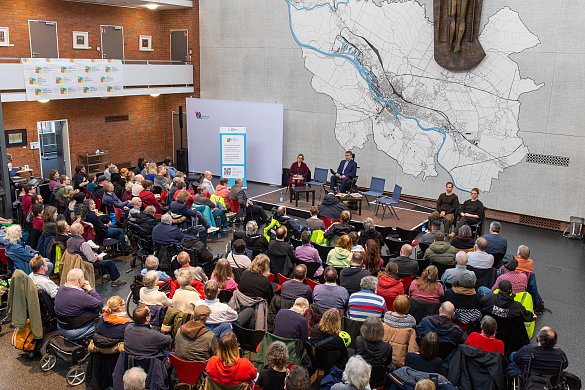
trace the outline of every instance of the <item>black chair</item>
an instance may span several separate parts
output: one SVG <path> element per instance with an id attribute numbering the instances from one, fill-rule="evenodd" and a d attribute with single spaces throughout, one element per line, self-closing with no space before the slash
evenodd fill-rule
<path id="1" fill-rule="evenodd" d="M 456 267 L 455 266 L 455 264 L 451 265 L 441 264 L 443 263 L 431 263 L 431 265 L 433 265 L 437 268 L 438 272 L 438 277 L 441 278 L 441 277 L 445 271 L 445 270 Z"/>
<path id="2" fill-rule="evenodd" d="M 385 239 L 390 236 L 390 237 L 394 238 L 399 239 L 398 233 L 397 232 L 394 228 L 390 227 L 380 226 L 375 226 L 376 230 L 380 232 L 381 233 L 383 238 Z"/>
<path id="3" fill-rule="evenodd" d="M 307 279 L 311 279 L 313 278 L 315 273 L 318 269 L 320 265 L 316 262 L 305 262 L 297 259 L 296 261 L 296 265 L 304 264 L 307 268 Z"/>
<path id="4" fill-rule="evenodd" d="M 323 264 L 325 264 L 327 260 L 327 257 L 329 253 L 334 247 L 320 245 L 315 243 L 312 243 L 312 245 L 318 252 Z"/>
<path id="5" fill-rule="evenodd" d="M 387 367 L 382 365 L 375 365 L 371 367 L 370 386 L 371 389 L 376 389 L 380 390 L 386 387 L 387 379 Z"/>
<path id="6" fill-rule="evenodd" d="M 359 222 L 351 220 L 349 221 L 349 225 L 354 227 L 356 233 L 364 229 L 364 227 L 363 222 Z"/>
<path id="7" fill-rule="evenodd" d="M 421 230 L 421 227 L 418 228 L 414 230 L 409 230 L 403 229 L 399 227 L 396 227 L 396 230 L 400 239 L 400 240 L 404 241 L 411 242 L 417 237 Z"/>
<path id="8" fill-rule="evenodd" d="M 490 288 L 494 285 L 497 278 L 497 272 L 495 268 L 491 267 L 487 269 L 480 269 L 467 265 L 467 269 L 473 271 L 476 276 L 476 283 L 475 288 L 482 286 Z"/>
<path id="9" fill-rule="evenodd" d="M 222 303 L 226 303 L 227 304 L 229 302 L 233 295 L 233 291 L 229 290 L 220 290 L 218 296 L 219 301 Z"/>
<path id="10" fill-rule="evenodd" d="M 240 283 L 240 279 L 243 272 L 244 270 L 245 272 L 245 268 L 238 268 L 232 267 L 232 272 L 234 276 L 234 281 L 238 284 Z"/>
<path id="11" fill-rule="evenodd" d="M 424 254 L 430 245 L 431 244 L 425 244 L 420 242 L 418 243 L 420 251 L 418 256 L 416 256 L 420 259 L 422 259 L 424 256 Z"/>
<path id="12" fill-rule="evenodd" d="M 385 268 L 388 263 L 391 260 L 389 259 L 396 258 L 391 255 L 382 255 L 380 256 L 383 261 L 383 267 Z"/>
<path id="13" fill-rule="evenodd" d="M 292 262 L 287 255 L 276 255 L 267 253 L 270 260 L 270 270 L 274 277 L 273 283 L 279 283 L 277 277 L 279 273 L 288 278 L 292 276 L 293 263 Z"/>
<path id="14" fill-rule="evenodd" d="M 256 352 L 257 347 L 261 342 L 266 332 L 261 330 L 256 330 L 246 329 L 240 326 L 235 323 L 232 323 L 233 332 L 235 335 L 239 344 L 240 348 L 245 351 L 252 352 Z"/>
<path id="15" fill-rule="evenodd" d="M 403 245 L 408 244 L 410 244 L 410 242 L 393 239 L 384 238 L 384 242 L 386 246 L 388 249 L 389 255 L 393 255 L 398 256 Z"/>
<path id="16" fill-rule="evenodd" d="M 291 237 L 290 240 L 291 245 L 296 249 L 298 247 L 302 245 L 302 244 L 301 240 L 299 240 L 293 237 Z"/>
<path id="17" fill-rule="evenodd" d="M 420 301 L 410 298 L 409 297 L 410 305 L 409 313 L 415 318 L 417 325 L 424 317 L 432 315 L 439 314 L 440 303 L 426 302 Z"/>
<path id="18" fill-rule="evenodd" d="M 505 254 L 503 253 L 495 253 L 493 254 L 494 260 L 493 268 L 498 269 L 503 265 L 502 261 Z"/>
<path id="19" fill-rule="evenodd" d="M 329 350 L 316 347 L 311 344 L 307 342 L 304 342 L 304 346 L 312 364 L 313 369 L 317 370 L 317 378 L 319 373 L 319 371 L 323 371 L 324 374 L 329 372 L 331 368 L 340 356 L 340 351 L 336 350 Z"/>
<path id="20" fill-rule="evenodd" d="M 337 285 L 340 285 L 340 277 L 341 271 L 345 268 L 343 267 L 334 267 L 337 273 L 338 277 L 336 281 Z M 353 292 L 349 292 L 350 294 Z"/>

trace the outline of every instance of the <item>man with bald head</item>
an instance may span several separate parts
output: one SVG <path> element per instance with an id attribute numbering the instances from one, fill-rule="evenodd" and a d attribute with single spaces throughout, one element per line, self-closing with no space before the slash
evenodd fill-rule
<path id="1" fill-rule="evenodd" d="M 557 332 L 552 327 L 544 326 L 538 333 L 536 338 L 538 343 L 538 346 L 526 345 L 511 354 L 510 359 L 513 363 L 510 364 L 508 371 L 513 365 L 517 370 L 518 375 L 525 370 L 532 354 L 531 371 L 544 375 L 557 375 L 559 371 L 559 365 L 562 365 L 563 370 L 568 367 L 568 360 L 566 354 L 559 348 L 554 348 L 558 338 Z"/>
<path id="2" fill-rule="evenodd" d="M 480 237 L 476 240 L 474 248 L 474 252 L 468 253 L 468 265 L 478 269 L 487 269 L 491 268 L 494 264 L 494 256 L 486 252 L 488 245 L 488 241 L 484 237 Z"/>
<path id="3" fill-rule="evenodd" d="M 398 276 L 401 277 L 416 276 L 419 268 L 417 260 L 410 259 L 410 255 L 412 254 L 413 248 L 410 244 L 406 244 L 401 247 L 400 256 L 392 261 L 397 264 L 398 268 Z"/>
<path id="4" fill-rule="evenodd" d="M 215 191 L 214 187 L 211 181 L 212 177 L 212 173 L 209 171 L 205 171 L 204 174 L 204 178 L 202 184 L 210 195 L 214 195 Z"/>
<path id="5" fill-rule="evenodd" d="M 439 338 L 439 342 L 446 342 L 454 344 L 459 344 L 463 343 L 462 332 L 461 328 L 452 321 L 455 311 L 454 305 L 448 301 L 444 301 L 440 308 L 438 315 L 433 315 L 423 318 L 416 328 L 417 337 L 423 338 L 428 332 L 434 332 L 438 334 Z"/>

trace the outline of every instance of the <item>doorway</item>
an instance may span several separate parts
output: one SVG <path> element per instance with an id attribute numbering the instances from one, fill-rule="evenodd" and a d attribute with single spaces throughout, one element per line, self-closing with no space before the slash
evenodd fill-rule
<path id="1" fill-rule="evenodd" d="M 41 165 L 41 177 L 48 179 L 50 170 L 56 169 L 61 173 L 71 177 L 71 167 L 69 143 L 68 130 L 68 120 L 58 120 L 56 121 L 47 121 L 37 122 L 37 126 Z"/>
<path id="2" fill-rule="evenodd" d="M 100 27 L 101 31 L 102 59 L 113 59 L 124 60 L 124 49 L 123 26 L 113 26 L 101 25 Z"/>
<path id="3" fill-rule="evenodd" d="M 189 59 L 188 48 L 188 30 L 171 30 L 171 64 L 176 65 L 180 65 L 187 64 Z"/>
<path id="4" fill-rule="evenodd" d="M 43 21 L 29 20 L 29 36 L 31 51 L 31 58 L 59 58 L 57 34 L 57 23 L 52 21 Z"/>

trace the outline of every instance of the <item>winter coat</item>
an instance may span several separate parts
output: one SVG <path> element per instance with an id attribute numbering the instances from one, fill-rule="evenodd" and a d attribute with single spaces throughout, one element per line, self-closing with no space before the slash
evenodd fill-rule
<path id="1" fill-rule="evenodd" d="M 330 251 L 327 257 L 326 264 L 335 267 L 341 268 L 350 266 L 351 262 L 352 253 L 349 251 L 340 247 L 336 247 Z"/>
<path id="2" fill-rule="evenodd" d="M 416 331 L 412 328 L 396 328 L 388 326 L 387 324 L 383 324 L 384 330 L 384 336 L 382 341 L 390 343 L 392 347 L 392 355 L 393 361 L 396 367 L 402 367 L 404 364 L 405 356 L 407 352 L 419 352 L 419 347 L 416 341 Z"/>
<path id="3" fill-rule="evenodd" d="M 346 210 L 349 211 L 349 208 L 334 195 L 332 194 L 327 194 L 323 199 L 322 203 L 318 207 L 318 217 L 322 217 L 330 219 L 339 219 L 341 215 L 341 212 Z"/>
<path id="4" fill-rule="evenodd" d="M 437 333 L 440 342 L 448 342 L 454 344 L 460 344 L 463 342 L 462 337 L 462 329 L 457 325 L 448 317 L 440 315 L 433 315 L 423 318 L 417 326 L 416 329 L 417 336 L 423 338 L 430 331 Z"/>
<path id="5" fill-rule="evenodd" d="M 496 352 L 486 352 L 478 348 L 466 345 L 460 345 L 450 360 L 448 378 L 459 390 L 507 390 L 505 375 L 508 361 L 503 354 Z"/>
<path id="6" fill-rule="evenodd" d="M 381 272 L 378 275 L 378 281 L 377 294 L 383 296 L 396 296 L 404 294 L 404 287 L 402 281 L 399 279 L 397 280 Z M 393 308 L 388 308 L 389 311 Z"/>
<path id="7" fill-rule="evenodd" d="M 424 259 L 428 260 L 432 263 L 437 263 L 447 265 L 452 265 L 456 264 L 455 257 L 458 251 L 458 250 L 449 243 L 444 241 L 436 241 L 431 244 L 426 250 L 424 255 Z"/>

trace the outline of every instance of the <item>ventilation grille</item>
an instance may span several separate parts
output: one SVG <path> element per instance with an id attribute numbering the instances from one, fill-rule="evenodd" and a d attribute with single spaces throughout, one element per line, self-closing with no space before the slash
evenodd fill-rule
<path id="1" fill-rule="evenodd" d="M 538 154 L 528 153 L 526 157 L 526 162 L 531 163 L 551 165 L 556 166 L 560 166 L 569 167 L 569 163 L 570 157 L 555 156 Z"/>
<path id="2" fill-rule="evenodd" d="M 521 214 L 519 221 L 520 223 L 528 225 L 546 228 L 550 229 L 561 230 L 561 222 L 559 221 L 544 218 L 522 215 Z"/>
<path id="3" fill-rule="evenodd" d="M 129 115 L 127 114 L 123 115 L 107 116 L 105 118 L 105 123 L 120 122 L 125 121 L 129 121 Z"/>

